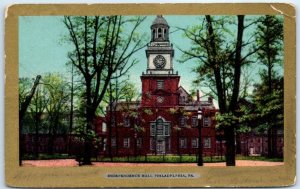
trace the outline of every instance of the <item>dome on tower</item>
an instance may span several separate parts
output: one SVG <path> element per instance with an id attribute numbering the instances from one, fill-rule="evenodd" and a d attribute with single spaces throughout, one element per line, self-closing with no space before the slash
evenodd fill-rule
<path id="1" fill-rule="evenodd" d="M 156 19 L 154 20 L 151 27 L 153 27 L 157 25 L 163 25 L 169 27 L 168 23 L 167 22 L 163 17 L 162 15 L 157 15 Z"/>

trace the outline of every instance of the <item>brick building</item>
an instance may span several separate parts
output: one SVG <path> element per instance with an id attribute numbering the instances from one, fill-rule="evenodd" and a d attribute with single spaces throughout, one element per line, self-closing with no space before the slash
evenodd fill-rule
<path id="1" fill-rule="evenodd" d="M 141 73 L 142 91 L 141 101 L 129 102 L 118 102 L 115 106 L 114 110 L 107 109 L 105 128 L 107 135 L 105 142 L 106 153 L 114 156 L 123 155 L 162 154 L 196 154 L 198 150 L 198 129 L 199 121 L 197 117 L 198 110 L 201 109 L 203 113 L 202 126 L 202 134 L 201 138 L 204 154 L 216 154 L 216 138 L 214 117 L 217 110 L 213 104 L 213 100 L 210 96 L 206 101 L 200 99 L 198 92 L 196 101 L 183 87 L 179 85 L 180 79 L 180 75 L 174 71 L 173 63 L 174 51 L 172 43 L 169 40 L 169 26 L 165 19 L 158 15 L 151 26 L 151 40 L 147 47 L 146 52 L 147 63 L 145 72 Z"/>
<path id="2" fill-rule="evenodd" d="M 141 73 L 140 77 L 142 84 L 141 95 L 142 93 L 141 101 L 122 102 L 114 103 L 113 108 L 107 107 L 106 117 L 97 117 L 95 131 L 100 141 L 101 147 L 92 152 L 98 154 L 116 156 L 142 155 L 151 154 L 198 154 L 199 134 L 198 130 L 200 124 L 202 129 L 201 140 L 203 148 L 203 156 L 221 156 L 225 154 L 225 142 L 222 137 L 222 134 L 218 134 L 215 129 L 216 123 L 214 119 L 217 111 L 210 96 L 207 100 L 201 99 L 198 92 L 195 99 L 179 84 L 180 80 L 180 73 L 174 71 L 173 63 L 174 51 L 172 44 L 169 39 L 169 26 L 165 19 L 158 15 L 151 26 L 151 40 L 148 44 L 146 51 L 145 72 Z M 34 133 L 24 132 L 22 136 L 24 141 L 23 146 L 25 153 L 32 154 L 36 151 L 40 153 L 49 153 L 49 144 L 53 144 L 53 153 L 68 153 L 75 154 L 79 151 L 83 151 L 82 142 L 78 141 L 79 136 L 64 134 L 59 134 L 54 138 L 52 143 L 49 143 L 49 135 L 43 134 L 35 135 Z M 259 134 L 255 132 L 250 132 L 236 135 L 236 153 L 248 156 L 263 156 L 267 155 L 268 147 L 268 138 L 266 134 Z M 276 130 L 274 145 L 278 156 L 283 156 L 284 139 L 283 128 Z M 198 120 L 197 113 L 199 109 L 203 111 L 203 117 L 201 121 Z M 68 150 L 68 143 L 72 147 Z"/>

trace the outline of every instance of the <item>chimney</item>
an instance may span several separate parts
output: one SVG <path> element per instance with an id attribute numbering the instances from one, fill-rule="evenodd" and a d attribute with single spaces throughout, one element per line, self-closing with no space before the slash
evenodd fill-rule
<path id="1" fill-rule="evenodd" d="M 200 100 L 200 97 L 199 90 L 197 90 L 197 102 L 201 101 Z"/>

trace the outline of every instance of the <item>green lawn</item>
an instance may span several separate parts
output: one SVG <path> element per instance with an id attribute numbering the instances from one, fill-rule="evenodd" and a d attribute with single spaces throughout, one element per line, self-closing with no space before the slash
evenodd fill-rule
<path id="1" fill-rule="evenodd" d="M 180 156 L 176 155 L 164 155 L 166 156 L 160 155 L 156 155 L 158 156 L 152 155 L 148 155 L 146 156 L 139 156 L 135 157 L 131 156 L 125 157 L 113 157 L 111 161 L 111 159 L 107 157 L 103 158 L 98 158 L 97 161 L 106 162 L 112 162 L 110 161 L 117 162 L 134 162 L 153 163 L 193 163 L 197 162 L 197 157 L 193 155 L 189 156 L 190 155 L 184 155 Z M 219 157 L 215 156 L 211 157 L 204 157 L 203 160 L 205 163 L 212 162 L 223 162 L 224 160 L 224 156 L 222 159 L 218 156 Z M 95 157 L 92 161 L 96 161 Z"/>
<path id="2" fill-rule="evenodd" d="M 263 161 L 278 162 L 282 162 L 285 160 L 282 158 L 270 158 L 263 156 L 245 156 L 237 155 L 236 158 L 236 160 L 250 160 L 259 161 Z"/>
<path id="3" fill-rule="evenodd" d="M 196 163 L 198 158 L 194 155 L 181 155 L 183 156 L 175 155 L 164 155 L 166 156 L 160 155 L 148 155 L 146 156 L 141 156 L 133 157 L 135 156 L 117 157 L 113 157 L 112 160 L 108 157 L 97 158 L 97 160 L 94 156 L 91 161 L 97 162 L 95 161 L 104 162 L 133 162 L 154 163 Z M 40 160 L 61 159 L 74 159 L 77 157 L 75 156 L 68 156 L 68 154 L 55 154 L 51 155 L 45 154 L 39 154 L 38 158 L 37 158 L 33 155 L 29 155 L 27 154 L 21 159 L 26 160 L 36 160 L 34 159 Z M 235 160 L 245 160 L 264 161 L 279 162 L 283 162 L 283 158 L 271 158 L 256 156 L 245 156 L 237 155 Z M 208 163 L 225 162 L 225 158 L 223 155 L 222 157 L 218 156 L 214 156 L 210 157 L 203 157 L 203 159 L 204 163 Z"/>
<path id="4" fill-rule="evenodd" d="M 22 159 L 25 160 L 43 160 L 58 159 L 75 159 L 75 156 L 70 156 L 67 154 L 52 154 L 54 155 L 44 154 L 40 153 L 38 156 L 38 158 L 34 157 L 36 156 L 32 154 L 25 154 Z"/>

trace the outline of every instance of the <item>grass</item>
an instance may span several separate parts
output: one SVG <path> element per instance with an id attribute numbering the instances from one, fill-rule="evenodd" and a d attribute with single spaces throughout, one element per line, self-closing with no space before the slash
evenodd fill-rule
<path id="1" fill-rule="evenodd" d="M 113 157 L 112 161 L 115 162 L 130 162 L 135 163 L 133 162 L 148 163 L 196 163 L 198 158 L 194 155 L 181 155 L 183 156 L 175 155 L 164 155 L 166 156 L 160 155 L 148 155 L 146 156 L 136 156 L 138 157 L 131 156 L 117 157 Z M 21 159 L 26 160 L 40 160 L 61 159 L 73 159 L 77 158 L 74 156 L 70 156 L 67 154 L 55 154 L 51 155 L 45 154 L 39 154 L 38 158 L 31 154 L 27 154 Z M 283 162 L 283 158 L 269 158 L 262 156 L 247 156 L 237 155 L 235 160 L 245 160 L 262 161 L 279 162 Z M 225 162 L 225 157 L 215 156 L 206 156 L 208 157 L 203 157 L 203 162 L 206 163 L 210 163 Z M 111 159 L 109 157 L 97 158 L 97 160 L 94 156 L 91 161 L 97 162 L 95 161 L 106 162 L 111 162 Z"/>
<path id="2" fill-rule="evenodd" d="M 30 154 L 25 154 L 22 159 L 25 160 L 43 160 L 58 159 L 73 159 L 76 157 L 74 156 L 70 156 L 67 154 L 51 154 L 53 155 L 45 154 L 39 154 L 37 159 L 35 156 L 36 155 Z"/>
<path id="3" fill-rule="evenodd" d="M 236 158 L 236 160 L 249 160 L 258 161 L 262 161 L 277 162 L 282 162 L 285 160 L 282 158 L 270 158 L 263 156 L 245 156 L 237 155 Z"/>
<path id="4" fill-rule="evenodd" d="M 141 156 L 133 157 L 135 156 L 123 157 L 114 157 L 112 158 L 112 162 L 134 162 L 153 163 L 193 163 L 197 162 L 197 157 L 193 155 L 189 156 L 190 155 L 181 155 L 183 156 L 175 155 L 164 155 L 166 156 L 160 155 L 156 155 L 158 156 L 152 155 L 148 155 L 146 156 Z M 218 156 L 219 157 L 215 156 L 211 157 L 203 157 L 203 161 L 206 163 L 210 163 L 223 162 L 224 160 L 224 156 L 222 159 Z M 103 162 L 111 162 L 111 159 L 107 157 L 103 157 L 105 158 L 98 159 L 98 161 Z M 96 161 L 95 157 L 92 161 Z"/>

